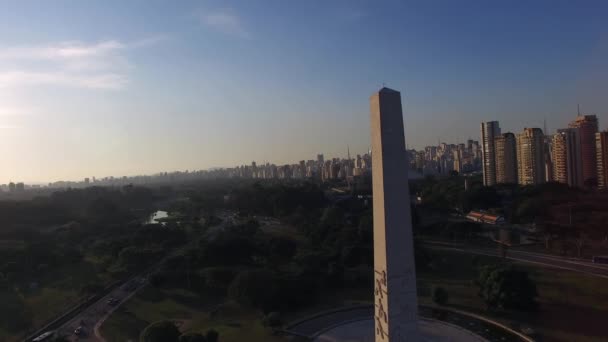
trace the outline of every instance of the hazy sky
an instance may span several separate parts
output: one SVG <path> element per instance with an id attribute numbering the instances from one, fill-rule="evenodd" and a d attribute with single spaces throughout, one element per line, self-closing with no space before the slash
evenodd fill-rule
<path id="1" fill-rule="evenodd" d="M 503 130 L 519 131 L 526 126 L 541 126 L 546 116 L 550 133 L 575 117 L 577 102 L 583 111 L 598 114 L 602 130 L 608 126 L 608 1 L 499 1 L 374 1 L 128 1 L 21 1 L 1 2 L 0 18 L 0 181 L 45 181 L 204 168 L 265 161 L 281 163 L 313 158 L 320 151 L 329 156 L 346 153 L 347 144 L 353 153 L 363 153 L 369 146 L 369 95 L 384 84 L 402 92 L 408 145 L 418 148 L 438 141 L 460 142 L 471 136 L 478 140 L 480 120 L 499 120 Z"/>

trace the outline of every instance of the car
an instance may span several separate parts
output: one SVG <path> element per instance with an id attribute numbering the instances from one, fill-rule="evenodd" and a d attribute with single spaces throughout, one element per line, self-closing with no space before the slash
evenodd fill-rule
<path id="1" fill-rule="evenodd" d="M 594 263 L 604 264 L 608 264 L 608 256 L 593 256 L 592 261 Z"/>
<path id="2" fill-rule="evenodd" d="M 126 291 L 133 291 L 137 286 L 136 282 L 135 281 L 131 281 L 124 285 L 123 290 Z"/>
<path id="3" fill-rule="evenodd" d="M 110 298 L 105 302 L 109 305 L 113 306 L 117 304 L 118 304 L 119 300 L 115 298 L 112 297 Z"/>

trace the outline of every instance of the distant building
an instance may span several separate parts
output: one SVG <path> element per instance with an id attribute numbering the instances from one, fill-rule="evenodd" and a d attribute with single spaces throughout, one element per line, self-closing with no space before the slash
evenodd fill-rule
<path id="1" fill-rule="evenodd" d="M 505 133 L 495 137 L 494 141 L 496 164 L 496 183 L 517 183 L 517 163 L 516 140 L 514 133 Z"/>
<path id="2" fill-rule="evenodd" d="M 552 139 L 552 149 L 553 173 L 553 181 L 567 184 L 572 187 L 582 187 L 583 183 L 582 174 L 581 152 L 580 141 L 579 128 L 570 128 L 566 129 L 559 129 Z"/>
<path id="3" fill-rule="evenodd" d="M 518 183 L 522 185 L 536 184 L 545 183 L 544 137 L 541 128 L 525 128 L 523 132 L 517 135 L 517 147 Z"/>
<path id="4" fill-rule="evenodd" d="M 483 181 L 484 186 L 491 186 L 496 184 L 496 164 L 494 144 L 494 138 L 500 135 L 500 129 L 498 121 L 492 121 L 488 122 L 481 122 L 482 161 Z"/>
<path id="5" fill-rule="evenodd" d="M 608 189 L 608 131 L 604 131 L 596 133 L 596 151 L 598 182 L 598 187 L 601 189 Z"/>
<path id="6" fill-rule="evenodd" d="M 23 192 L 25 191 L 25 187 L 24 183 L 20 182 L 15 185 L 15 192 Z"/>
<path id="7" fill-rule="evenodd" d="M 16 184 L 12 182 L 10 182 L 8 186 L 9 192 L 15 192 L 16 190 Z"/>
<path id="8" fill-rule="evenodd" d="M 576 119 L 569 124 L 569 128 L 579 128 L 582 171 L 583 185 L 590 181 L 591 185 L 597 181 L 596 143 L 596 137 L 595 135 L 598 131 L 598 118 L 594 115 L 578 115 Z"/>
<path id="9" fill-rule="evenodd" d="M 505 220 L 503 216 L 482 212 L 476 211 L 470 211 L 466 216 L 467 219 L 471 221 L 481 223 L 495 225 L 504 224 Z"/>

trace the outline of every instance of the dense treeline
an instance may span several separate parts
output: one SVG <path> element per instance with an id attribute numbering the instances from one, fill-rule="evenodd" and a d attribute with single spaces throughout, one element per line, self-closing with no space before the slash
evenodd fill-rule
<path id="1" fill-rule="evenodd" d="M 546 249 L 563 254 L 570 254 L 581 257 L 608 251 L 608 229 L 605 223 L 608 218 L 608 192 L 573 188 L 561 183 L 547 183 L 538 185 L 522 186 L 514 184 L 503 184 L 490 187 L 483 186 L 479 177 L 469 177 L 469 187 L 465 192 L 464 177 L 453 176 L 445 179 L 435 179 L 430 177 L 412 184 L 412 191 L 422 198 L 421 210 L 431 210 L 447 218 L 447 213 L 457 213 L 464 214 L 472 210 L 484 210 L 504 216 L 508 224 L 523 224 L 534 228 L 538 239 L 543 241 Z"/>
<path id="2" fill-rule="evenodd" d="M 3 310 L 0 319 L 0 329 L 12 332 L 22 331 L 31 325 L 36 310 L 27 306 L 26 302 L 28 297 L 41 295 L 43 289 L 50 288 L 70 295 L 85 296 L 100 290 L 109 279 L 119 279 L 123 274 L 156 260 L 165 252 L 166 248 L 184 243 L 187 239 L 183 231 L 165 229 L 159 225 L 144 225 L 144 219 L 153 209 L 154 203 L 164 197 L 154 190 L 140 187 L 125 186 L 121 188 L 105 188 L 97 187 L 59 191 L 49 196 L 22 201 L 0 201 L 0 216 L 3 220 L 0 226 L 0 294 L 2 305 L 10 305 L 10 310 Z"/>

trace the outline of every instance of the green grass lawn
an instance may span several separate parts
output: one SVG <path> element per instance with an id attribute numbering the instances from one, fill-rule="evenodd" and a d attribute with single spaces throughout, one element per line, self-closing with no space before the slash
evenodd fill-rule
<path id="1" fill-rule="evenodd" d="M 272 335 L 270 330 L 261 325 L 260 314 L 252 310 L 243 308 L 230 302 L 217 305 L 221 301 L 212 297 L 206 298 L 194 293 L 182 289 L 162 290 L 149 286 L 140 292 L 114 313 L 109 318 L 101 327 L 101 333 L 108 342 L 137 341 L 140 333 L 147 325 L 160 320 L 175 320 L 182 323 L 180 329 L 183 333 L 188 332 L 197 332 L 204 333 L 211 328 L 219 331 L 221 342 L 238 342 L 242 341 L 261 342 L 273 342 L 284 341 L 284 339 Z"/>
<path id="2" fill-rule="evenodd" d="M 605 341 L 608 334 L 605 325 L 608 309 L 608 280 L 579 273 L 555 269 L 534 267 L 523 264 L 516 264 L 516 267 L 527 270 L 537 285 L 539 295 L 540 309 L 535 313 L 501 312 L 488 313 L 485 309 L 485 305 L 477 295 L 477 289 L 470 281 L 477 276 L 476 265 L 499 262 L 499 258 L 474 256 L 461 253 L 441 251 L 432 251 L 435 260 L 433 270 L 418 273 L 418 285 L 421 302 L 431 302 L 431 286 L 442 286 L 449 292 L 450 300 L 449 306 L 486 315 L 507 323 L 514 327 L 528 326 L 540 333 L 544 341 Z"/>

